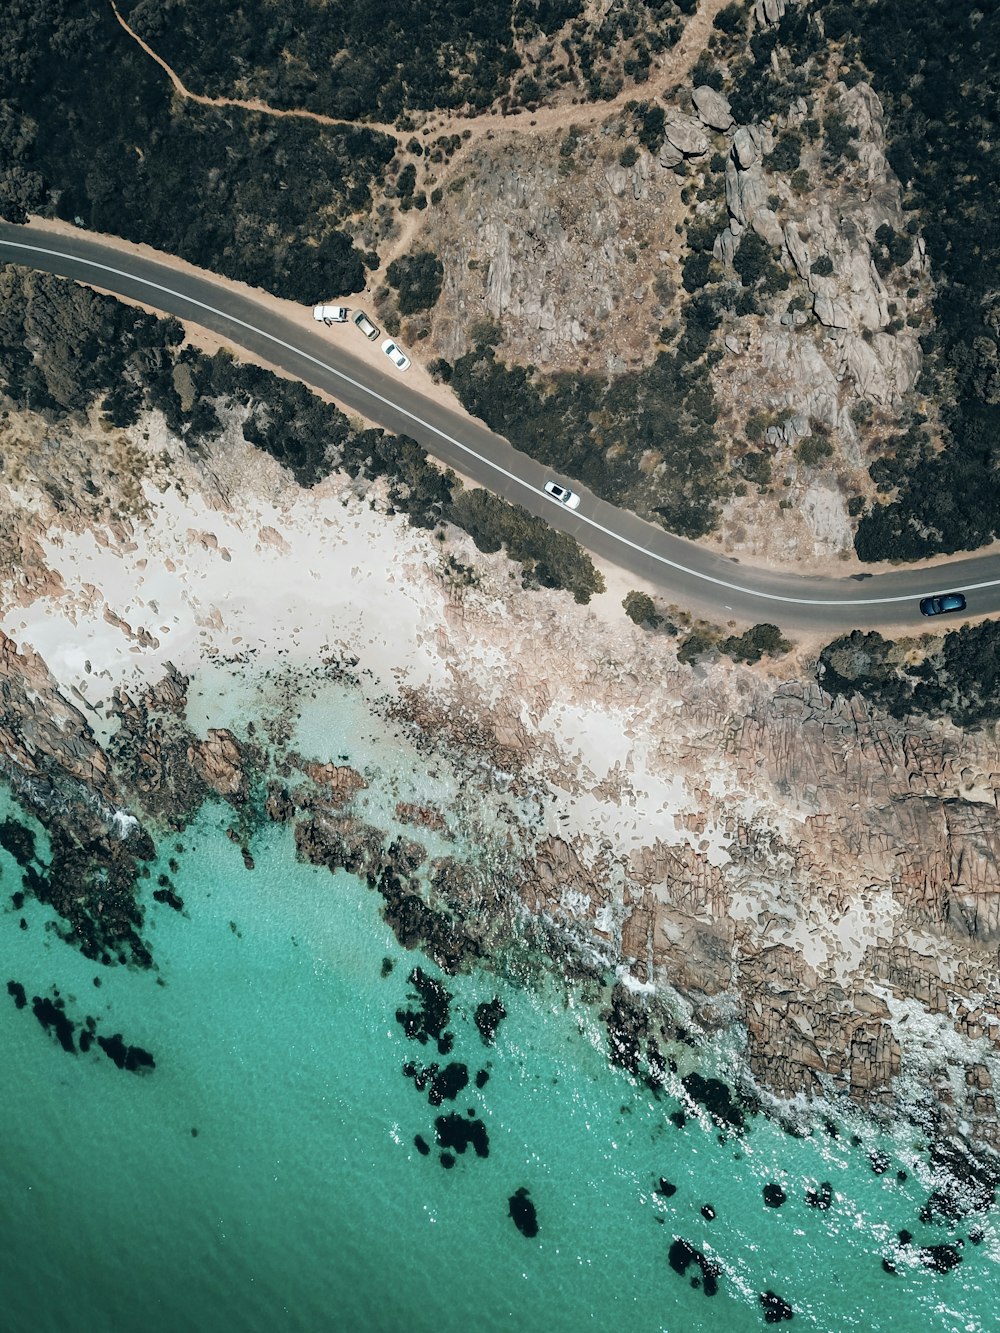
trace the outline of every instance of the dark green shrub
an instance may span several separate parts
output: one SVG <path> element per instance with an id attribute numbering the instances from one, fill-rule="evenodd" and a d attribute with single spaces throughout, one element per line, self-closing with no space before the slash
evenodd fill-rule
<path id="1" fill-rule="evenodd" d="M 655 604 L 652 598 L 647 594 L 633 589 L 625 597 L 622 604 L 628 617 L 638 625 L 651 624 L 658 618 Z"/>
<path id="2" fill-rule="evenodd" d="M 783 132 L 778 139 L 772 152 L 767 159 L 767 165 L 772 170 L 780 172 L 793 172 L 798 168 L 803 144 L 802 135 L 794 129 L 790 129 Z"/>
<path id="3" fill-rule="evenodd" d="M 405 316 L 433 307 L 440 295 L 443 279 L 443 264 L 431 251 L 420 251 L 393 261 L 385 272 L 388 284 L 397 290 L 397 302 L 400 313 Z"/>

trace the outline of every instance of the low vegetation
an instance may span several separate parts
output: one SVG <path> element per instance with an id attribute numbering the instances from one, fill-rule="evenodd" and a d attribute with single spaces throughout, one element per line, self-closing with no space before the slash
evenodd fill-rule
<path id="1" fill-rule="evenodd" d="M 918 215 L 938 288 L 935 304 L 936 328 L 921 339 L 927 360 L 921 390 L 941 399 L 945 434 L 943 451 L 901 438 L 892 481 L 896 492 L 861 518 L 855 546 L 862 559 L 913 559 L 985 545 L 1000 533 L 1000 476 L 994 463 L 1000 432 L 1000 234 L 995 226 L 996 182 L 1000 168 L 1000 140 L 994 132 L 1000 95 L 1000 10 L 968 0 L 941 6 L 930 0 L 856 0 L 825 6 L 824 22 L 830 35 L 855 46 L 889 112 L 889 159 Z M 912 237 L 883 227 L 877 235 L 876 263 L 880 268 L 906 261 L 912 249 Z"/>
<path id="2" fill-rule="evenodd" d="M 1000 720 L 1000 623 L 991 622 L 956 629 L 942 638 L 922 640 L 916 660 L 913 653 L 875 632 L 856 631 L 827 645 L 820 654 L 818 678 L 823 688 L 832 694 L 847 696 L 857 693 L 899 719 L 912 714 L 933 718 L 946 718 L 963 727 L 981 727 Z"/>
<path id="3" fill-rule="evenodd" d="M 766 657 L 778 657 L 790 652 L 792 645 L 783 636 L 777 626 L 767 623 L 756 624 L 740 635 L 725 635 L 721 628 L 702 621 L 692 624 L 688 615 L 673 608 L 676 619 L 661 611 L 652 597 L 640 591 L 631 590 L 621 603 L 627 615 L 638 625 L 652 631 L 662 631 L 672 636 L 680 635 L 682 623 L 688 628 L 678 647 L 678 661 L 690 665 L 707 656 L 721 654 L 739 662 L 756 663 Z"/>
<path id="4" fill-rule="evenodd" d="M 466 492 L 456 477 L 433 464 L 415 440 L 374 429 L 356 430 L 335 406 L 324 402 L 302 385 L 251 364 L 240 364 L 224 351 L 210 357 L 183 343 L 183 327 L 174 319 L 160 319 L 64 280 L 10 266 L 0 267 L 0 392 L 17 406 L 30 408 L 54 421 L 97 406 L 107 422 L 122 429 L 135 423 L 143 410 L 160 410 L 171 430 L 195 450 L 221 430 L 220 411 L 241 409 L 245 439 L 275 457 L 303 487 L 313 486 L 336 469 L 366 480 L 382 479 L 392 509 L 406 514 L 412 525 L 430 529 L 449 522 L 468 532 L 482 551 L 505 550 L 522 568 L 523 586 L 564 588 L 583 604 L 604 587 L 599 572 L 575 542 L 519 508 L 481 491 Z"/>
<path id="5" fill-rule="evenodd" d="M 441 293 L 444 271 L 442 263 L 432 251 L 420 251 L 393 261 L 388 267 L 386 274 L 388 285 L 397 290 L 397 306 L 400 314 L 406 316 L 429 309 L 435 305 Z"/>

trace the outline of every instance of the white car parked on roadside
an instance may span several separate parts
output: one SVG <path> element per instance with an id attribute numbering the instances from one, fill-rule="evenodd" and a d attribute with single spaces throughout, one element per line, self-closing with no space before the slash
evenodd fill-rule
<path id="1" fill-rule="evenodd" d="M 347 307 L 333 305 L 319 304 L 313 307 L 313 316 L 316 321 L 329 325 L 336 323 L 346 323 L 349 312 Z"/>
<path id="2" fill-rule="evenodd" d="M 410 367 L 411 363 L 409 359 L 390 338 L 382 342 L 382 350 L 386 355 L 400 371 L 405 371 Z"/>
<path id="3" fill-rule="evenodd" d="M 568 508 L 574 510 L 580 507 L 581 500 L 579 495 L 553 481 L 547 481 L 544 485 L 544 491 L 550 498 Z"/>

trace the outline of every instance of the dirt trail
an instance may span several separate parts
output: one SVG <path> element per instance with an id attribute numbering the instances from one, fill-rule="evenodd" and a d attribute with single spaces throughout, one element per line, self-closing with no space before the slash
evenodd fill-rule
<path id="1" fill-rule="evenodd" d="M 456 157 L 478 140 L 503 132 L 548 132 L 575 124 L 586 125 L 602 121 L 619 111 L 629 102 L 643 97 L 643 86 L 629 86 L 611 100 L 583 104 L 567 102 L 530 112 L 525 109 L 511 115 L 496 111 L 470 117 L 455 113 L 433 113 L 420 127 L 421 134 L 448 135 L 470 131 L 470 136 L 456 152 Z M 335 128 L 366 128 L 389 135 L 401 143 L 413 137 L 413 133 L 382 122 L 343 120 L 307 110 L 277 109 L 259 100 L 213 97 L 195 93 L 186 87 L 178 75 L 127 23 L 111 0 L 112 11 L 122 28 L 168 76 L 177 94 L 200 105 L 237 108 L 277 117 L 299 118 Z M 730 0 L 703 0 L 686 26 L 678 44 L 654 63 L 651 77 L 679 80 L 687 73 L 705 46 L 714 18 Z"/>
<path id="2" fill-rule="evenodd" d="M 178 95 L 197 104 L 218 107 L 232 107 L 277 117 L 304 119 L 330 127 L 355 129 L 366 128 L 383 133 L 401 142 L 408 137 L 393 126 L 376 122 L 357 122 L 334 118 L 308 110 L 278 109 L 256 99 L 244 99 L 213 97 L 195 93 L 187 88 L 176 73 L 128 24 L 112 0 L 111 6 L 118 22 L 124 30 L 157 65 L 166 73 Z"/>

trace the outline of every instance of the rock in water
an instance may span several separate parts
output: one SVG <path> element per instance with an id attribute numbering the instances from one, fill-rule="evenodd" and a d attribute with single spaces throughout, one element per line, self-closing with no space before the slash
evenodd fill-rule
<path id="1" fill-rule="evenodd" d="M 500 997 L 494 997 L 491 1001 L 478 1004 L 474 1014 L 474 1020 L 484 1045 L 492 1045 L 495 1039 L 496 1031 L 500 1023 L 506 1016 L 506 1009 Z"/>
<path id="2" fill-rule="evenodd" d="M 829 1210 L 832 1198 L 832 1184 L 828 1181 L 823 1181 L 818 1191 L 810 1189 L 806 1191 L 805 1202 L 810 1206 L 822 1210 Z"/>
<path id="3" fill-rule="evenodd" d="M 518 1230 L 526 1237 L 531 1238 L 538 1234 L 538 1226 L 535 1206 L 530 1199 L 528 1190 L 521 1186 L 509 1200 L 509 1214 Z"/>
<path id="4" fill-rule="evenodd" d="M 668 1256 L 668 1260 L 672 1269 L 683 1276 L 691 1264 L 695 1264 L 701 1269 L 704 1294 L 710 1297 L 716 1295 L 718 1288 L 718 1276 L 721 1271 L 720 1265 L 708 1259 L 688 1242 L 677 1237 L 671 1244 Z M 697 1279 L 692 1279 L 692 1285 L 697 1285 Z"/>
<path id="5" fill-rule="evenodd" d="M 779 1208 L 783 1205 L 787 1198 L 786 1193 L 780 1185 L 776 1183 L 770 1183 L 763 1187 L 763 1198 L 766 1205 L 772 1208 Z"/>
<path id="6" fill-rule="evenodd" d="M 765 1323 L 772 1324 L 793 1319 L 794 1312 L 790 1305 L 772 1291 L 768 1290 L 760 1296 L 760 1301 L 764 1311 L 764 1317 Z"/>
<path id="7" fill-rule="evenodd" d="M 947 1244 L 938 1244 L 920 1248 L 919 1255 L 922 1264 L 934 1271 L 940 1273 L 947 1273 L 962 1262 L 962 1256 L 955 1246 Z"/>

